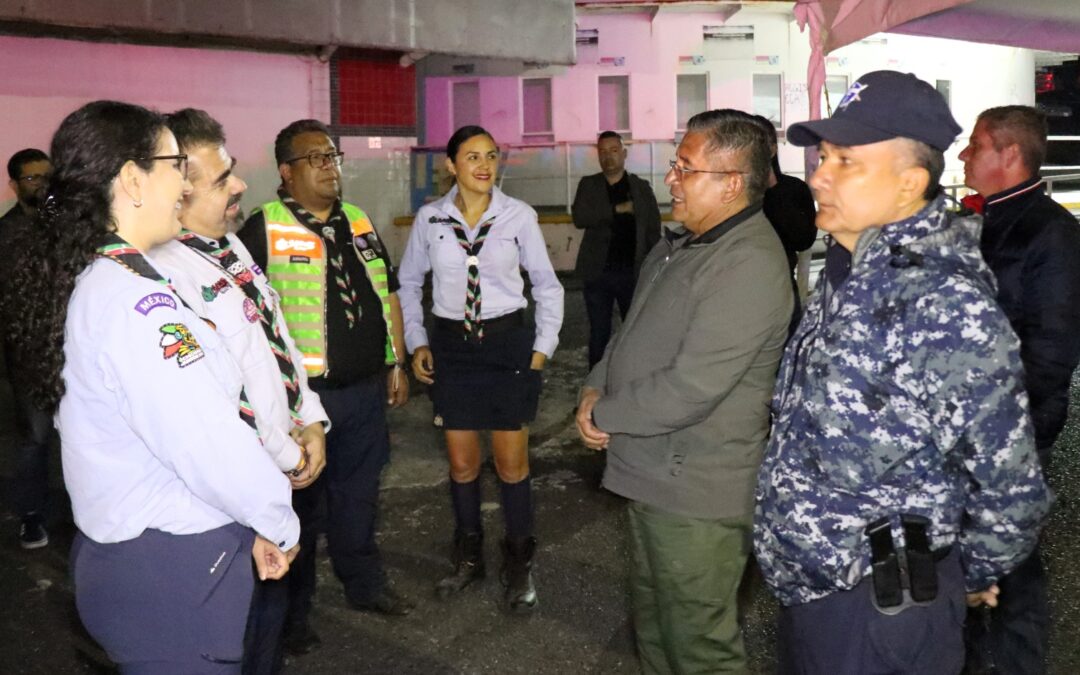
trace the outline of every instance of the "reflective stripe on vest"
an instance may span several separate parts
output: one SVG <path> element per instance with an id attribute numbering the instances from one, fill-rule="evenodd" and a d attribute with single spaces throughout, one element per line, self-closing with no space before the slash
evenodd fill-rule
<path id="1" fill-rule="evenodd" d="M 290 333 L 303 356 L 303 363 L 309 376 L 315 377 L 327 374 L 325 309 L 326 297 L 326 251 L 321 237 L 297 223 L 291 211 L 279 200 L 262 205 L 266 227 L 268 259 L 266 272 L 272 286 L 280 294 L 282 308 Z M 374 262 L 361 259 L 367 275 L 382 305 L 387 329 L 386 359 L 388 364 L 395 361 L 392 343 L 386 267 L 382 259 L 377 256 Z M 368 233 L 374 231 L 367 217 L 361 209 L 348 204 L 342 204 L 354 238 L 358 232 Z"/>

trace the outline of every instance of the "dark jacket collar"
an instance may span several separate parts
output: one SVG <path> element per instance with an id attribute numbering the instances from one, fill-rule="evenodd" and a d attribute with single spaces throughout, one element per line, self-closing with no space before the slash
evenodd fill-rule
<path id="1" fill-rule="evenodd" d="M 762 201 L 757 201 L 706 231 L 696 238 L 692 238 L 692 233 L 682 227 L 674 231 L 668 229 L 665 233 L 666 240 L 673 246 L 677 240 L 683 240 L 682 245 L 685 248 L 709 245 L 715 242 L 739 224 L 749 219 L 762 210 Z"/>
<path id="2" fill-rule="evenodd" d="M 1002 217 L 1007 218 L 1009 214 L 1025 208 L 1034 199 L 1043 194 L 1042 181 L 1041 177 L 1036 176 L 1008 189 L 986 197 L 985 209 L 984 214 L 987 220 L 996 220 Z"/>

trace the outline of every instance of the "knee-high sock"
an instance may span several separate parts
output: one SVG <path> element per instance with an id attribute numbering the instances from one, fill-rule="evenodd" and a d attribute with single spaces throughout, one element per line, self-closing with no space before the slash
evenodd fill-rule
<path id="1" fill-rule="evenodd" d="M 478 476 L 468 483 L 457 483 L 451 477 L 450 488 L 455 520 L 455 529 L 457 533 L 464 534 L 480 533 L 482 529 L 481 512 L 481 498 L 480 477 Z"/>
<path id="2" fill-rule="evenodd" d="M 504 514 L 506 534 L 507 539 L 517 539 L 529 537 L 533 535 L 533 509 L 531 487 L 531 476 L 527 476 L 522 480 L 516 483 L 506 483 L 500 479 L 499 483 Z"/>

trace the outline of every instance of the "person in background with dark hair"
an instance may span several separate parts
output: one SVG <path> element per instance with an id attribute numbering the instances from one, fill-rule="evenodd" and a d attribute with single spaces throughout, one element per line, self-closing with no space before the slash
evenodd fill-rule
<path id="1" fill-rule="evenodd" d="M 226 150 L 224 131 L 219 123 L 203 111 L 189 108 L 165 116 L 182 152 L 188 155 L 188 176 L 193 189 L 187 194 L 179 217 L 183 227 L 177 239 L 154 248 L 150 255 L 193 309 L 212 323 L 241 370 L 244 384 L 264 448 L 295 489 L 305 489 L 319 477 L 325 465 L 324 425 L 329 422 L 318 395 L 309 389 L 301 355 L 287 330 L 279 298 L 240 240 L 228 231 L 239 213 L 239 201 L 247 186 L 236 172 L 236 162 Z M 245 650 L 245 675 L 278 673 L 281 663 L 281 639 L 288 604 L 287 579 L 256 584 Z"/>
<path id="2" fill-rule="evenodd" d="M 324 124 L 310 119 L 293 122 L 277 134 L 275 153 L 282 182 L 276 200 L 265 203 L 251 214 L 239 234 L 257 268 L 263 270 L 280 296 L 285 321 L 302 357 L 310 388 L 318 393 L 334 430 L 327 438 L 325 473 L 308 488 L 294 492 L 293 502 L 302 524 L 302 549 L 289 580 L 289 607 L 284 648 L 295 654 L 307 653 L 321 643 L 308 621 L 316 582 L 315 549 L 320 501 L 326 499 L 328 551 L 336 574 L 343 584 L 346 599 L 351 608 L 388 615 L 406 615 L 414 604 L 397 593 L 387 580 L 375 536 L 380 477 L 390 451 L 385 409 L 407 403 L 409 382 L 403 369 L 404 343 L 397 279 L 383 243 L 364 211 L 340 198 L 342 157 Z"/>
<path id="3" fill-rule="evenodd" d="M 629 309 L 638 271 L 646 255 L 659 240 L 661 228 L 660 213 L 654 193 L 648 182 L 625 170 L 627 151 L 619 134 L 613 131 L 605 131 L 599 135 L 596 146 L 598 158 L 602 172 L 581 178 L 571 207 L 575 227 L 584 231 L 576 261 L 575 272 L 584 282 L 584 295 L 590 330 L 588 359 L 590 369 L 600 360 L 611 335 L 613 310 L 616 303 L 624 320 Z"/>
<path id="4" fill-rule="evenodd" d="M 254 556 L 259 578 L 278 578 L 287 572 L 299 535 L 299 522 L 290 507 L 290 484 L 261 447 L 237 368 L 210 325 L 194 312 L 144 254 L 178 235 L 180 206 L 192 187 L 186 178 L 186 159 L 160 115 L 135 105 L 99 100 L 75 111 L 62 122 L 50 147 L 55 170 L 27 256 L 14 273 L 14 283 L 36 288 L 35 302 L 25 304 L 9 330 L 24 357 L 39 366 L 27 393 L 38 408 L 57 415 L 66 484 L 78 530 L 72 545 L 71 568 L 77 609 L 83 624 L 125 674 L 240 673 L 244 631 L 254 581 L 248 555 Z"/>
<path id="5" fill-rule="evenodd" d="M 813 194 L 805 182 L 795 177 L 784 174 L 781 170 L 778 158 L 776 128 L 768 118 L 754 114 L 754 119 L 768 135 L 770 141 L 771 161 L 771 172 L 769 186 L 764 195 L 763 210 L 780 239 L 786 253 L 795 295 L 795 306 L 791 328 L 793 333 L 801 314 L 801 298 L 798 288 L 796 273 L 799 253 L 810 248 L 816 239 L 818 232 L 815 222 L 816 215 Z"/>
<path id="6" fill-rule="evenodd" d="M 1080 358 L 1080 225 L 1069 211 L 1045 194 L 1039 172 L 1046 153 L 1046 121 L 1042 113 L 1029 106 L 1006 106 L 986 110 L 979 115 L 968 144 L 958 157 L 964 162 L 965 184 L 983 196 L 983 224 L 980 249 L 997 281 L 997 299 L 1020 341 L 1020 353 L 1035 432 L 1036 450 L 1044 470 L 1049 467 L 1053 446 L 1067 419 L 1071 378 Z M 999 581 L 1000 594 L 998 607 L 972 609 L 968 622 L 968 669 L 970 673 L 1032 674 L 1045 672 L 1051 619 L 1046 574 L 1037 548 L 1023 564 Z"/>
<path id="7" fill-rule="evenodd" d="M 536 545 L 528 451 L 528 425 L 536 416 L 544 364 L 556 348 L 563 317 L 563 289 L 554 273 L 535 211 L 525 203 L 505 195 L 495 186 L 500 152 L 490 134 L 479 126 L 459 128 L 448 141 L 446 167 L 456 180 L 448 195 L 418 210 L 401 265 L 402 303 L 406 321 L 406 342 L 413 355 L 412 368 L 418 380 L 430 385 L 437 425 L 445 430 L 454 516 L 454 572 L 436 584 L 439 597 L 450 597 L 485 576 L 480 484 L 481 452 L 480 430 L 490 430 L 492 451 L 499 482 L 505 523 L 504 558 L 505 602 L 510 611 L 528 612 L 538 604 L 531 572 Z M 432 272 L 434 326 L 430 338 L 423 325 L 422 288 L 427 272 Z M 535 306 L 535 328 L 526 321 L 523 270 L 528 273 Z"/>
<path id="8" fill-rule="evenodd" d="M 15 506 L 20 519 L 19 536 L 20 546 L 25 549 L 37 549 L 47 545 L 46 510 L 48 491 L 48 461 L 50 439 L 54 437 L 52 419 L 31 403 L 26 393 L 26 383 L 36 376 L 28 361 L 20 358 L 12 341 L 5 339 L 3 345 L 6 370 L 13 392 L 16 422 L 22 437 L 18 447 L 14 480 Z M 33 295 L 10 284 L 11 270 L 20 265 L 20 258 L 25 255 L 27 240 L 35 236 L 37 213 L 45 195 L 52 169 L 48 156 L 40 149 L 28 148 L 15 153 L 8 162 L 9 185 L 18 200 L 0 220 L 0 248 L 9 258 L 8 263 L 0 268 L 0 318 L 6 326 L 10 326 L 22 303 L 36 301 Z"/>
<path id="9" fill-rule="evenodd" d="M 962 628 L 963 605 L 997 604 L 998 578 L 1022 562 L 1033 549 L 1050 501 L 1036 458 L 1017 340 L 994 298 L 994 277 L 978 252 L 978 221 L 948 213 L 940 183 L 945 153 L 961 130 L 942 95 L 930 84 L 909 74 L 885 70 L 867 73 L 854 82 L 830 118 L 790 125 L 787 140 L 798 146 L 818 145 L 821 161 L 810 181 L 818 202 L 817 226 L 829 234 L 826 267 L 785 353 L 771 407 L 773 424 L 758 480 L 753 549 L 766 581 L 783 605 L 778 622 L 779 672 L 813 675 L 880 673 L 959 673 L 965 661 Z"/>
<path id="10" fill-rule="evenodd" d="M 576 423 L 586 447 L 609 451 L 603 486 L 627 499 L 633 558 L 631 581 L 634 627 L 640 664 L 645 673 L 746 672 L 747 664 L 736 611 L 736 591 L 748 560 L 754 481 L 769 428 L 768 404 L 791 316 L 792 298 L 783 249 L 760 208 L 769 173 L 768 138 L 748 114 L 734 110 L 712 110 L 691 117 L 665 180 L 672 193 L 672 217 L 684 226 L 667 232 L 644 262 L 628 318 L 581 391 Z"/>

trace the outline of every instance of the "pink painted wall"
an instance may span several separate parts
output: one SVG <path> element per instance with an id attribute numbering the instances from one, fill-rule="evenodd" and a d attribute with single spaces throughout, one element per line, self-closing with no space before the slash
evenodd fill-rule
<path id="1" fill-rule="evenodd" d="M 224 125 L 230 150 L 240 163 L 240 173 L 252 185 L 244 201 L 246 210 L 270 197 L 278 176 L 272 153 L 274 137 L 283 126 L 296 119 L 315 116 L 326 120 L 329 104 L 327 66 L 310 57 L 225 50 L 159 47 L 0 36 L 3 67 L 0 71 L 0 110 L 4 110 L 4 133 L 0 138 L 0 161 L 5 165 L 11 154 L 24 147 L 39 147 L 47 152 L 52 133 L 67 114 L 88 101 L 104 98 L 125 100 L 167 112 L 189 106 L 205 109 Z M 13 199 L 4 170 L 0 199 L 5 205 Z"/>
<path id="2" fill-rule="evenodd" d="M 579 63 L 571 68 L 557 67 L 525 72 L 524 77 L 552 77 L 553 130 L 556 141 L 594 142 L 599 126 L 598 77 L 614 75 L 629 75 L 631 135 L 638 139 L 671 139 L 676 127 L 676 76 L 680 73 L 709 72 L 709 107 L 752 107 L 752 72 L 782 72 L 792 64 L 801 72 L 806 67 L 801 53 L 790 58 L 789 35 L 790 13 L 744 10 L 727 19 L 727 24 L 755 26 L 754 53 L 779 57 L 778 61 L 758 67 L 753 56 L 738 60 L 712 60 L 702 65 L 680 63 L 680 57 L 703 53 L 702 26 L 726 23 L 717 13 L 663 13 L 652 18 L 646 13 L 595 14 L 579 13 L 576 26 L 580 29 L 599 29 L 599 58 L 610 60 L 606 63 L 588 63 L 579 52 Z M 452 132 L 451 82 L 479 80 L 482 93 L 482 124 L 492 127 L 498 141 L 521 143 L 521 87 L 519 77 L 470 77 L 429 77 L 425 83 L 427 143 L 431 145 L 443 144 Z M 619 66 L 610 62 L 621 58 Z"/>

